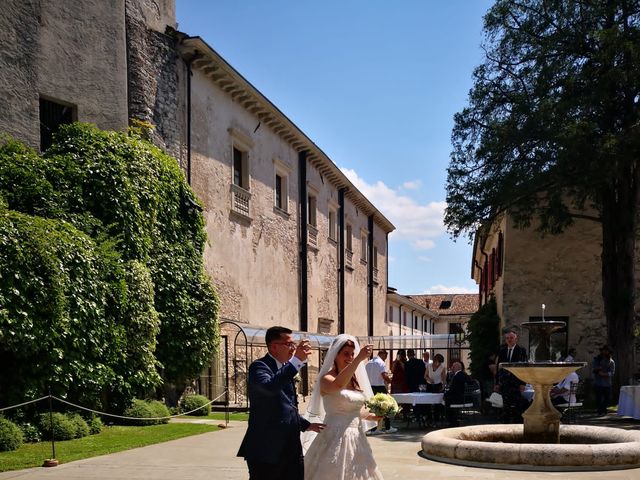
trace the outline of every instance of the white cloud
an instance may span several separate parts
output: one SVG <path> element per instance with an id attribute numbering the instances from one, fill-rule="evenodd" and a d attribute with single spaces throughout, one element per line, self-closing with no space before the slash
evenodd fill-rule
<path id="1" fill-rule="evenodd" d="M 420 261 L 425 262 L 431 262 L 432 260 L 432 258 L 431 257 L 423 256 L 419 256 L 416 258 Z"/>
<path id="2" fill-rule="evenodd" d="M 453 286 L 447 286 L 440 284 L 431 287 L 426 290 L 423 294 L 467 294 L 476 293 L 479 291 L 476 289 L 470 289 L 465 287 Z"/>
<path id="3" fill-rule="evenodd" d="M 408 181 L 403 183 L 401 187 L 402 188 L 406 190 L 417 190 L 421 185 L 421 180 L 414 180 L 412 181 Z"/>
<path id="4" fill-rule="evenodd" d="M 433 240 L 429 239 L 423 239 L 413 242 L 412 244 L 416 249 L 421 250 L 427 250 L 431 249 L 435 247 L 435 243 Z"/>
<path id="5" fill-rule="evenodd" d="M 414 247 L 418 249 L 429 249 L 435 247 L 435 242 L 431 239 L 439 236 L 445 232 L 443 222 L 444 212 L 446 205 L 446 201 L 432 202 L 425 204 L 420 204 L 408 196 L 400 194 L 386 185 L 382 181 L 378 181 L 373 184 L 369 184 L 359 177 L 356 171 L 352 169 L 340 168 L 348 178 L 397 228 L 391 235 L 391 239 L 411 241 Z M 411 183 L 416 182 L 406 182 L 405 185 Z"/>

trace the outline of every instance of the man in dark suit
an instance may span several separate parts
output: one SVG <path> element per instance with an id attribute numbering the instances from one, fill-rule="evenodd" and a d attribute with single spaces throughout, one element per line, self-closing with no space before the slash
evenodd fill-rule
<path id="1" fill-rule="evenodd" d="M 522 394 L 525 388 L 526 383 L 518 378 L 510 372 L 502 368 L 499 368 L 496 377 L 496 384 L 494 390 L 502 395 L 504 406 L 504 412 L 508 420 L 520 422 L 522 419 L 521 415 L 525 411 L 529 404 Z M 505 343 L 499 349 L 497 360 L 497 364 L 505 363 L 528 362 L 527 353 L 525 348 L 517 344 L 518 334 L 513 328 L 508 328 L 503 331 Z"/>
<path id="2" fill-rule="evenodd" d="M 426 367 L 424 361 L 416 358 L 414 349 L 407 349 L 407 355 L 408 359 L 405 365 L 406 378 L 408 387 L 410 392 L 419 392 L 419 385 L 426 385 L 425 374 Z"/>
<path id="3" fill-rule="evenodd" d="M 449 408 L 450 405 L 463 404 L 465 403 L 465 385 L 470 382 L 471 378 L 464 372 L 464 364 L 460 361 L 457 360 L 452 363 L 451 368 L 452 377 L 444 394 L 444 399 L 446 407 L 447 420 L 450 427 L 458 426 L 457 411 L 454 409 Z"/>
<path id="4" fill-rule="evenodd" d="M 307 421 L 299 415 L 294 381 L 294 377 L 306 361 L 311 352 L 309 341 L 303 341 L 296 345 L 292 340 L 292 331 L 284 327 L 272 327 L 267 330 L 265 339 L 269 354 L 249 365 L 248 390 L 250 406 L 248 428 L 237 455 L 243 457 L 247 462 L 251 480 L 303 480 L 304 476 L 303 454 L 300 439 L 300 432 L 308 430 L 320 432 L 325 425 Z"/>

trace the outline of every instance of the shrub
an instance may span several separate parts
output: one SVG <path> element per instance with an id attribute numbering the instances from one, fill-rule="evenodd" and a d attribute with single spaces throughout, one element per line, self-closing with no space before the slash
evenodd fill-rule
<path id="1" fill-rule="evenodd" d="M 8 451 L 15 450 L 20 447 L 23 441 L 23 433 L 17 425 L 1 416 L 0 418 L 0 451 Z"/>
<path id="2" fill-rule="evenodd" d="M 140 419 L 156 417 L 149 403 L 143 400 L 138 399 L 134 399 L 130 407 L 125 410 L 124 415 L 126 417 L 134 417 L 124 420 L 125 423 L 135 425 L 150 425 L 155 422 L 151 420 L 142 420 Z"/>
<path id="3" fill-rule="evenodd" d="M 89 427 L 84 419 L 77 413 L 67 413 L 66 417 L 67 417 L 69 421 L 73 424 L 75 431 L 74 438 L 81 438 L 89 435 Z"/>
<path id="4" fill-rule="evenodd" d="M 191 412 L 190 415 L 201 416 L 206 416 L 210 414 L 211 408 L 209 401 L 205 396 L 193 394 L 190 394 L 185 396 L 181 403 L 182 411 L 185 412 Z"/>
<path id="5" fill-rule="evenodd" d="M 43 439 L 48 440 L 52 439 L 52 430 L 55 440 L 69 440 L 75 438 L 76 432 L 76 425 L 70 421 L 68 417 L 59 412 L 55 412 L 51 415 L 51 419 L 49 413 L 44 413 L 39 416 L 39 422 L 41 434 Z"/>
<path id="6" fill-rule="evenodd" d="M 27 422 L 20 425 L 23 435 L 23 440 L 28 443 L 36 443 L 41 441 L 41 435 L 40 431 L 37 426 L 31 423 Z"/>
<path id="7" fill-rule="evenodd" d="M 98 417 L 92 417 L 89 421 L 88 423 L 90 432 L 91 435 L 98 434 L 102 431 L 103 425 L 102 420 Z"/>
<path id="8" fill-rule="evenodd" d="M 168 407 L 162 402 L 155 400 L 149 402 L 152 409 L 155 417 L 168 417 L 170 414 Z M 169 418 L 163 418 L 165 419 L 155 421 L 156 423 L 165 424 L 169 422 Z"/>
<path id="9" fill-rule="evenodd" d="M 156 400 L 148 401 L 138 399 L 134 399 L 132 405 L 125 411 L 124 415 L 127 417 L 136 417 L 136 419 L 132 419 L 126 420 L 126 423 L 136 425 L 150 425 L 164 423 L 168 423 L 168 418 L 163 420 L 141 420 L 146 418 L 165 417 L 169 417 L 169 409 L 161 402 Z"/>

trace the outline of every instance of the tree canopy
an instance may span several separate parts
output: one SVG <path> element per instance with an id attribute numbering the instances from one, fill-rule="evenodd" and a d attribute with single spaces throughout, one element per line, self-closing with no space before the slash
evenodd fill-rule
<path id="1" fill-rule="evenodd" d="M 123 409 L 132 397 L 148 394 L 164 381 L 181 387 L 199 374 L 217 344 L 217 298 L 203 267 L 202 255 L 206 238 L 199 205 L 175 160 L 136 135 L 101 131 L 91 125 L 73 124 L 62 128 L 50 149 L 41 155 L 8 138 L 0 148 L 0 360 L 3 365 L 0 387 L 3 403 L 43 395 L 50 384 L 54 393 L 104 408 Z"/>
<path id="2" fill-rule="evenodd" d="M 636 0 L 498 0 L 485 16 L 485 61 L 475 69 L 468 106 L 456 115 L 452 136 L 453 150 L 448 170 L 446 224 L 454 236 L 475 231 L 480 225 L 489 223 L 507 212 L 518 227 L 528 227 L 534 219 L 541 231 L 560 233 L 578 217 L 602 223 L 603 241 L 602 267 L 603 293 L 609 340 L 617 351 L 622 379 L 627 380 L 633 367 L 633 333 L 635 294 L 635 243 L 639 197 L 640 121 L 640 2 Z"/>

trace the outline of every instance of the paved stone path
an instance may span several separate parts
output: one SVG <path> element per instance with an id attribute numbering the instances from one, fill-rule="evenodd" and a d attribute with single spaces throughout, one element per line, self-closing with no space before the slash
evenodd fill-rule
<path id="1" fill-rule="evenodd" d="M 244 461 L 235 455 L 246 428 L 246 422 L 231 422 L 227 429 L 117 453 L 64 464 L 51 468 L 40 468 L 0 473 L 0 480 L 12 479 L 23 480 L 203 480 L 246 480 L 248 476 Z M 400 429 L 397 433 L 369 438 L 377 461 L 386 480 L 503 480 L 513 478 L 520 480 L 554 479 L 565 480 L 640 480 L 640 469 L 599 472 L 540 472 L 510 471 L 464 467 L 434 462 L 418 456 L 423 431 Z M 640 423 L 625 422 L 633 428 L 640 428 Z"/>

